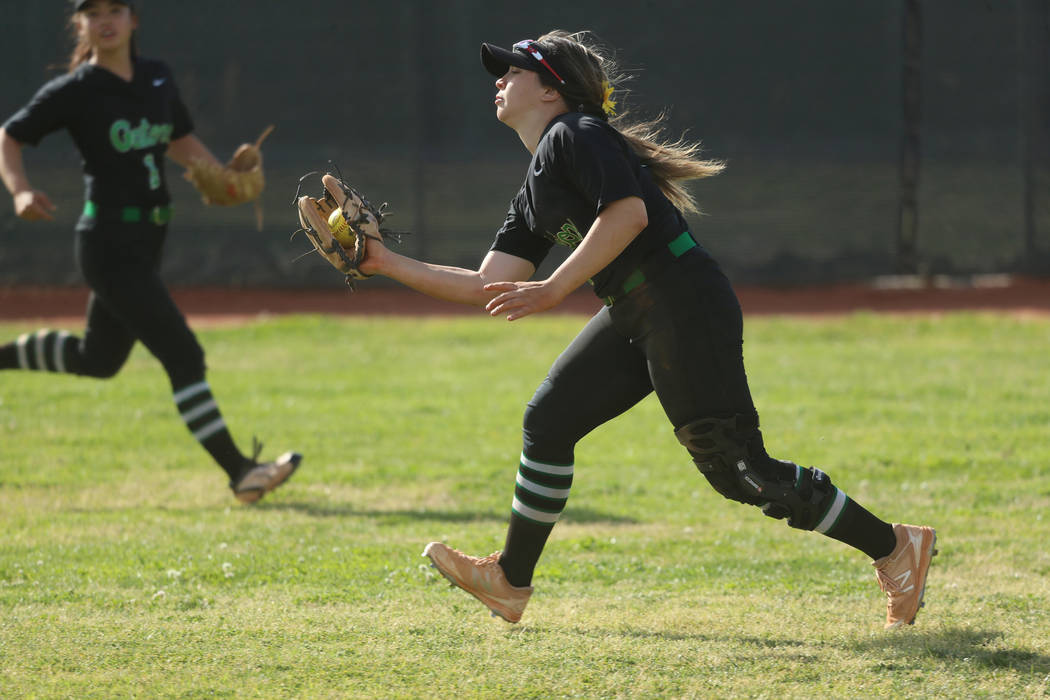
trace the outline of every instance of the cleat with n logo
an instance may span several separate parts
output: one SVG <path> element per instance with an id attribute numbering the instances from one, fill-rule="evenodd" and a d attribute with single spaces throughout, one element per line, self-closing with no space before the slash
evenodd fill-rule
<path id="1" fill-rule="evenodd" d="M 888 597 L 885 629 L 891 629 L 913 623 L 919 608 L 923 607 L 926 579 L 932 557 L 936 555 L 936 531 L 931 527 L 902 524 L 893 524 L 897 544 L 892 553 L 873 563 L 880 588 Z"/>
<path id="2" fill-rule="evenodd" d="M 432 542 L 427 545 L 423 552 L 431 561 L 433 566 L 452 584 L 468 592 L 488 607 L 493 615 L 512 623 L 518 622 L 533 591 L 532 587 L 515 587 L 508 582 L 499 563 L 500 551 L 483 558 L 470 556 L 439 542 Z"/>

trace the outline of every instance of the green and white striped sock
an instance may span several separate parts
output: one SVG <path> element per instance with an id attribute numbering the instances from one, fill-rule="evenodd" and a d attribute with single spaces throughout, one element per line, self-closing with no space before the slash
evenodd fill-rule
<path id="1" fill-rule="evenodd" d="M 568 498 L 573 478 L 574 467 L 573 463 L 563 464 L 548 463 L 530 459 L 522 452 L 520 458 L 512 509 L 519 516 L 536 523 L 553 526 L 564 509 Z"/>
<path id="2" fill-rule="evenodd" d="M 17 363 L 16 367 L 25 370 L 71 373 L 73 371 L 67 367 L 69 357 L 67 343 L 75 344 L 80 341 L 67 331 L 58 331 L 44 328 L 32 333 L 23 334 L 13 343 L 14 357 Z"/>
<path id="3" fill-rule="evenodd" d="M 520 457 L 515 492 L 505 545 L 499 562 L 510 584 L 518 587 L 530 585 L 533 572 L 549 536 L 566 504 L 572 482 L 574 467 L 572 462 L 560 463 L 546 462 L 530 459 L 523 452 Z"/>
<path id="4" fill-rule="evenodd" d="M 182 419 L 194 437 L 224 469 L 230 477 L 231 482 L 238 481 L 243 471 L 247 460 L 236 447 L 228 430 L 224 419 L 220 412 L 207 381 L 203 380 L 182 387 L 174 392 L 174 401 Z"/>

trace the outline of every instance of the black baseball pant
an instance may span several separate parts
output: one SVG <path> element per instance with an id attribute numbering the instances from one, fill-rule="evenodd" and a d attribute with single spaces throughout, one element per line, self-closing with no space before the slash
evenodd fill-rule
<path id="1" fill-rule="evenodd" d="M 85 333 L 79 345 L 68 344 L 73 351 L 67 360 L 67 370 L 88 376 L 107 377 L 114 375 L 125 363 L 137 339 L 162 363 L 174 389 L 202 379 L 205 371 L 204 352 L 159 275 L 166 226 L 121 223 L 117 224 L 80 226 L 77 231 L 77 258 L 85 278 L 92 290 L 88 305 Z"/>

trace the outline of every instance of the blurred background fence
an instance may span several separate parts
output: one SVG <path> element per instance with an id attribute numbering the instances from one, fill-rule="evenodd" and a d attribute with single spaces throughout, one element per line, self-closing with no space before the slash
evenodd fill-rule
<path id="1" fill-rule="evenodd" d="M 641 117 L 667 110 L 669 131 L 704 141 L 707 156 L 728 161 L 724 175 L 694 185 L 706 214 L 691 221 L 694 231 L 738 283 L 842 282 L 898 273 L 1050 273 L 1050 2 L 1046 0 L 632 0 L 537 0 L 522 7 L 471 0 L 367 2 L 320 0 L 191 3 L 146 0 L 139 4 L 141 53 L 168 61 L 197 126 L 197 134 L 223 159 L 272 122 L 277 128 L 264 147 L 269 184 L 263 198 L 265 229 L 257 233 L 251 208 L 207 208 L 168 162 L 176 213 L 169 235 L 165 275 L 173 285 L 320 286 L 342 284 L 318 258 L 297 259 L 307 242 L 288 238 L 298 225 L 290 205 L 299 175 L 334 163 L 372 198 L 389 200 L 395 214 L 390 226 L 412 231 L 402 250 L 436 262 L 474 267 L 482 259 L 524 174 L 529 157 L 514 133 L 494 119 L 494 80 L 479 66 L 478 51 L 482 40 L 504 45 L 555 28 L 592 30 L 636 76 L 619 102 Z M 64 132 L 24 151 L 28 173 L 60 206 L 57 222 L 30 224 L 15 218 L 9 197 L 0 201 L 0 284 L 78 284 L 70 233 L 83 199 L 78 154 Z M 0 112 L 5 120 L 49 78 L 59 73 L 70 48 L 64 1 L 1 1 L 5 40 L 0 46 Z"/>

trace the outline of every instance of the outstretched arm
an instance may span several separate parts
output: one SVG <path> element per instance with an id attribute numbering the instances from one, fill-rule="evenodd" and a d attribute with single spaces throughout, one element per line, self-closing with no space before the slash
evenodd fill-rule
<path id="1" fill-rule="evenodd" d="M 551 308 L 614 260 L 648 224 L 645 202 L 639 197 L 628 197 L 609 204 L 599 214 L 581 243 L 565 261 L 545 280 L 526 282 L 503 280 L 485 285 L 485 293 L 497 293 L 485 306 L 492 316 L 504 314 L 510 321 Z"/>
<path id="2" fill-rule="evenodd" d="M 438 299 L 479 306 L 483 306 L 499 292 L 486 290 L 487 283 L 503 280 L 525 281 L 536 271 L 531 262 L 519 257 L 496 251 L 489 252 L 477 271 L 455 267 L 438 265 L 416 260 L 393 252 L 381 244 L 370 242 L 368 256 L 361 265 L 362 272 L 384 275 L 424 294 Z"/>
<path id="3" fill-rule="evenodd" d="M 25 173 L 22 155 L 22 144 L 8 134 L 4 129 L 0 128 L 0 177 L 12 196 L 16 215 L 27 220 L 54 220 L 51 214 L 56 208 L 44 192 L 32 188 Z"/>
<path id="4" fill-rule="evenodd" d="M 487 290 L 486 284 L 501 280 L 526 281 L 535 271 L 533 264 L 525 258 L 490 250 L 477 270 L 424 262 L 391 251 L 382 241 L 381 214 L 363 202 L 358 194 L 333 175 L 326 174 L 321 178 L 328 196 L 319 200 L 308 196 L 299 197 L 297 201 L 301 221 L 316 250 L 338 269 L 352 277 L 379 275 L 388 277 L 433 298 L 482 307 L 498 292 Z M 363 217 L 352 241 L 340 243 L 333 235 L 328 220 L 337 207 L 344 208 L 343 217 Z M 358 258 L 351 262 L 347 255 L 337 256 L 334 252 L 345 252 Z M 357 245 L 365 241 L 363 256 Z"/>
<path id="5" fill-rule="evenodd" d="M 170 142 L 167 152 L 167 156 L 186 169 L 194 161 L 202 160 L 207 163 L 222 167 L 222 165 L 214 155 L 195 135 L 191 133 Z"/>

